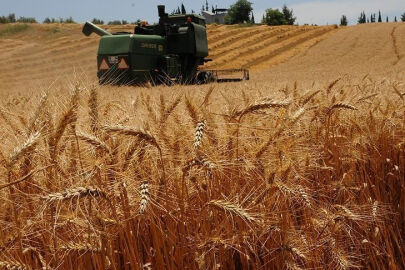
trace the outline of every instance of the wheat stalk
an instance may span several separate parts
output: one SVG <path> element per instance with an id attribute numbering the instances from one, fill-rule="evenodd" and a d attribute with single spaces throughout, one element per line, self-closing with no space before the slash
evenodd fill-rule
<path id="1" fill-rule="evenodd" d="M 89 110 L 90 122 L 90 127 L 93 134 L 97 134 L 98 130 L 99 121 L 98 108 L 98 99 L 97 95 L 96 88 L 95 86 L 92 86 L 90 90 L 90 94 L 88 102 L 89 107 L 90 111 Z"/>

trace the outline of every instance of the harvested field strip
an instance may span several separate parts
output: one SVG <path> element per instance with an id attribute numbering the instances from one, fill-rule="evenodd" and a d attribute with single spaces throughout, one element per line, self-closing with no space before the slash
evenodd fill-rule
<path id="1" fill-rule="evenodd" d="M 304 51 L 303 56 L 307 50 L 315 45 L 325 38 L 325 36 L 329 35 L 332 31 L 330 31 L 311 39 L 309 39 L 298 44 L 298 46 L 288 48 L 283 52 L 270 57 L 266 57 L 266 59 L 257 63 L 254 63 L 248 68 L 252 70 L 257 70 L 271 66 L 279 64 L 298 54 Z"/>
<path id="2" fill-rule="evenodd" d="M 215 35 L 209 36 L 208 37 L 208 42 L 209 44 L 214 42 L 218 40 L 221 40 L 234 35 L 240 33 L 241 31 L 247 33 L 253 29 L 249 28 L 240 28 L 238 27 L 234 29 L 229 29 L 229 28 L 225 31 L 219 33 Z"/>
<path id="3" fill-rule="evenodd" d="M 263 42 L 268 40 L 283 33 L 283 34 L 294 31 L 296 29 L 289 29 L 285 31 L 285 30 L 280 28 L 276 28 L 276 29 L 263 33 L 259 33 L 255 35 L 249 36 L 248 40 L 241 40 L 234 44 L 234 46 L 230 47 L 226 46 L 226 47 L 219 48 L 215 50 L 210 51 L 210 57 L 214 58 L 215 59 L 220 57 L 224 57 L 228 54 L 232 53 L 234 51 L 239 51 L 245 49 L 247 49 L 253 46 L 255 46 L 259 44 L 258 40 L 262 41 Z"/>
<path id="4" fill-rule="evenodd" d="M 240 63 L 247 60 L 240 61 L 243 59 L 250 58 L 255 56 L 251 54 L 260 54 L 260 55 L 269 50 L 271 45 L 277 45 L 282 46 L 283 42 L 290 41 L 288 40 L 294 39 L 302 35 L 308 35 L 312 31 L 316 31 L 317 28 L 308 29 L 306 28 L 299 28 L 292 31 L 284 32 L 281 34 L 267 39 L 260 42 L 253 46 L 248 47 L 235 51 L 230 54 L 223 57 L 222 56 L 214 60 L 210 66 L 210 68 L 219 66 L 227 64 L 230 65 L 231 63 L 236 61 Z"/>
<path id="5" fill-rule="evenodd" d="M 331 28 L 329 29 L 318 29 L 314 31 L 308 32 L 302 35 L 300 35 L 298 39 L 290 39 L 286 42 L 276 44 L 270 48 L 263 49 L 259 51 L 253 55 L 249 55 L 251 56 L 238 59 L 237 63 L 241 65 L 242 67 L 247 68 L 260 64 L 276 56 L 284 53 L 291 49 L 298 47 L 303 43 L 307 41 L 315 38 L 327 33 L 332 30 Z"/>
<path id="6" fill-rule="evenodd" d="M 262 26 L 251 30 L 248 35 L 246 32 L 239 32 L 239 33 L 229 37 L 219 40 L 216 41 L 209 44 L 209 48 L 213 50 L 219 47 L 220 48 L 226 46 L 228 46 L 227 47 L 240 40 L 244 40 L 249 39 L 255 34 L 264 32 L 268 30 L 268 28 L 264 26 Z"/>
<path id="7" fill-rule="evenodd" d="M 297 40 L 295 40 L 286 44 L 284 43 L 280 44 L 277 49 L 269 51 L 268 53 L 258 54 L 257 54 L 256 58 L 254 55 L 249 58 L 245 63 L 243 67 L 247 68 L 256 65 L 258 65 L 263 62 L 269 59 L 270 58 L 283 53 L 293 48 L 297 47 L 301 44 L 307 41 L 308 41 L 325 34 L 333 30 L 333 28 L 328 28 L 330 29 L 321 29 L 317 30 L 314 32 L 309 32 L 309 35 L 305 35 Z"/>

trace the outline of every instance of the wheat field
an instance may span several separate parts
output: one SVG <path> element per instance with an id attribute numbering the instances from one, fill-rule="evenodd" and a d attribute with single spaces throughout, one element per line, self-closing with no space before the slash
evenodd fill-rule
<path id="1" fill-rule="evenodd" d="M 98 37 L 81 37 L 79 25 L 40 25 L 0 37 L 0 140 L 0 226 L 0 269 L 387 269 L 404 269 L 405 205 L 405 73 L 405 24 L 392 23 L 337 28 L 333 26 L 272 27 L 260 26 L 250 28 L 214 25 L 207 28 L 213 62 L 207 68 L 249 67 L 252 71 L 250 81 L 196 86 L 100 86 L 95 83 L 95 59 Z"/>

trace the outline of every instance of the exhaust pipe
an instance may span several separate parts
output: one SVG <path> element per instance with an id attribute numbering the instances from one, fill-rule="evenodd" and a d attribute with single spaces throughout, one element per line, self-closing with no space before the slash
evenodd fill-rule
<path id="1" fill-rule="evenodd" d="M 163 18 L 168 16 L 167 12 L 166 14 L 165 11 L 165 5 L 158 5 L 158 10 L 159 18 Z"/>

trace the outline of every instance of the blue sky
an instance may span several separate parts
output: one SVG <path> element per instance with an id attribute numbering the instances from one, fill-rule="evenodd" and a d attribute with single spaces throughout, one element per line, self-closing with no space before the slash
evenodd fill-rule
<path id="1" fill-rule="evenodd" d="M 134 21 L 138 19 L 146 20 L 151 23 L 157 21 L 157 4 L 165 4 L 168 11 L 171 11 L 183 2 L 188 12 L 192 9 L 199 12 L 205 0 L 192 1 L 190 0 L 168 0 L 164 1 L 146 0 L 122 0 L 118 1 L 104 0 L 0 0 L 0 16 L 15 13 L 17 17 L 21 16 L 30 17 L 35 17 L 38 21 L 42 22 L 45 17 L 64 18 L 72 16 L 75 21 L 82 22 L 96 18 L 108 21 L 117 19 L 130 21 Z M 358 15 L 364 10 L 368 15 L 372 12 L 378 13 L 380 8 L 384 19 L 388 15 L 391 22 L 394 16 L 400 17 L 400 14 L 405 13 L 405 0 L 359 0 L 355 1 L 343 0 L 286 0 L 282 1 L 250 0 L 253 4 L 255 19 L 259 22 L 266 8 L 279 8 L 284 4 L 293 9 L 299 25 L 304 23 L 321 25 L 338 23 L 342 14 L 347 16 L 350 24 L 356 23 Z M 237 0 L 226 0 L 220 1 L 208 0 L 209 5 L 218 5 L 218 8 L 228 7 Z"/>

